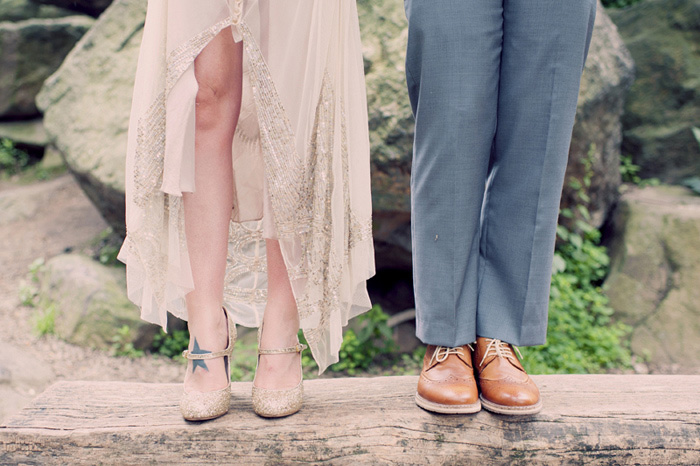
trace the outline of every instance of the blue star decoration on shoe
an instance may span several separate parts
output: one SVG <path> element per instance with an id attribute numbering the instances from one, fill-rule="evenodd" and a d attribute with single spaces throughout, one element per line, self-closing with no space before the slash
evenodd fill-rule
<path id="1" fill-rule="evenodd" d="M 193 359 L 192 362 L 192 368 L 193 374 L 197 366 L 208 372 L 208 368 L 205 361 L 201 360 Z M 195 336 L 193 350 L 189 353 L 194 354 L 208 354 L 212 352 L 210 351 L 201 349 Z"/>

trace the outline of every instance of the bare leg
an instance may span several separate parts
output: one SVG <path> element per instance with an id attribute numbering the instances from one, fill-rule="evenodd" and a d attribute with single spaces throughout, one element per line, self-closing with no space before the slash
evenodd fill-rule
<path id="1" fill-rule="evenodd" d="M 297 332 L 299 328 L 299 319 L 296 304 L 278 242 L 274 240 L 266 240 L 268 275 L 268 299 L 264 317 L 264 329 L 259 347 L 266 349 L 276 349 L 294 346 L 297 342 Z M 292 388 L 298 384 L 299 380 L 300 355 L 296 353 L 289 354 L 261 355 L 255 379 L 255 385 L 261 388 L 278 389 Z"/>
<path id="2" fill-rule="evenodd" d="M 235 44 L 230 29 L 226 28 L 210 42 L 194 61 L 195 74 L 199 87 L 196 100 L 195 167 L 195 180 L 196 192 L 183 194 L 186 233 L 195 290 L 186 296 L 189 318 L 188 325 L 190 332 L 190 350 L 194 348 L 195 338 L 199 349 L 212 352 L 224 349 L 227 344 L 227 325 L 222 311 L 223 291 L 227 252 L 229 225 L 233 204 L 232 141 L 240 110 L 242 85 L 242 43 Z M 188 366 L 185 381 L 186 390 L 204 392 L 224 388 L 228 382 L 223 358 L 198 363 L 192 370 L 192 361 Z"/>

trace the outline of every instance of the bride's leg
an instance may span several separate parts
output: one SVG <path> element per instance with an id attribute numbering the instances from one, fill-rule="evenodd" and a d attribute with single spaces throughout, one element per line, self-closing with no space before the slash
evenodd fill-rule
<path id="1" fill-rule="evenodd" d="M 268 275 L 268 298 L 264 316 L 264 327 L 260 347 L 264 349 L 276 349 L 294 346 L 297 342 L 297 332 L 299 328 L 299 319 L 296 304 L 280 249 L 278 241 L 274 240 L 266 240 Z M 300 353 L 288 353 L 285 354 L 261 355 L 255 378 L 255 385 L 260 388 L 279 389 L 292 388 L 299 383 Z"/>
<path id="2" fill-rule="evenodd" d="M 227 252 L 229 225 L 233 202 L 232 141 L 240 110 L 242 79 L 242 43 L 235 44 L 229 27 L 214 38 L 197 57 L 194 64 L 195 74 L 199 87 L 196 99 L 195 160 L 195 192 L 183 194 L 186 236 L 195 289 L 186 296 L 190 337 L 190 351 L 196 343 L 199 350 L 212 352 L 224 349 L 227 345 L 227 325 L 222 311 L 223 291 Z M 210 391 L 222 388 L 228 383 L 223 358 L 197 362 L 195 369 L 189 362 L 185 381 L 186 391 Z"/>

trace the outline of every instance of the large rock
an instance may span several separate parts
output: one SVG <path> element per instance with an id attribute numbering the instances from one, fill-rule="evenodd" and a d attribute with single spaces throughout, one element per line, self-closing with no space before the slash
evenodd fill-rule
<path id="1" fill-rule="evenodd" d="M 136 348 L 148 348 L 151 344 L 154 336 L 158 331 L 158 327 L 140 320 L 140 311 L 126 298 L 125 272 L 123 268 L 105 266 L 87 257 L 75 254 L 65 254 L 54 257 L 47 262 L 40 274 L 39 302 L 42 307 L 54 306 L 55 318 L 54 330 L 57 336 L 75 344 L 102 349 L 110 349 L 114 338 L 124 325 L 132 329 L 128 341 L 122 340 L 122 343 L 132 342 Z"/>
<path id="2" fill-rule="evenodd" d="M 604 285 L 616 318 L 632 326 L 632 351 L 637 355 L 648 358 L 651 367 L 679 363 L 689 366 L 700 365 L 700 198 L 683 187 L 658 186 L 632 189 L 623 195 L 613 217 L 612 243 L 609 247 L 611 262 L 610 273 Z"/>
<path id="3" fill-rule="evenodd" d="M 48 5 L 42 5 L 30 0 L 2 0 L 0 3 L 0 22 L 9 21 L 18 21 L 36 18 L 55 18 L 74 15 L 74 12 L 59 7 Z"/>
<path id="4" fill-rule="evenodd" d="M 563 189 L 562 207 L 572 207 L 583 203 L 571 182 L 575 179 L 581 182 L 589 169 L 591 184 L 585 191 L 590 199 L 586 204 L 591 215 L 591 222 L 597 227 L 602 226 L 617 198 L 621 181 L 620 172 L 620 148 L 622 137 L 621 117 L 627 92 L 634 79 L 634 63 L 615 26 L 599 2 L 590 49 L 582 79 L 567 169 L 567 181 Z"/>
<path id="5" fill-rule="evenodd" d="M 76 47 L 59 71 L 47 81 L 38 101 L 46 112 L 45 123 L 47 130 L 85 190 L 114 228 L 123 233 L 124 160 L 130 100 L 145 6 L 143 1 L 117 0 Z M 370 118 L 377 263 L 379 267 L 410 268 L 410 209 L 409 186 L 413 123 L 404 80 L 404 62 L 406 39 L 406 21 L 402 3 L 391 0 L 360 0 L 358 4 L 363 34 Z M 579 176 L 581 160 L 591 152 L 593 157 L 592 210 L 597 224 L 602 222 L 619 184 L 619 152 L 620 130 L 618 119 L 624 92 L 632 77 L 632 61 L 602 7 L 598 19 L 588 66 L 584 75 L 575 140 L 572 146 L 570 176 Z M 565 202 L 571 202 L 573 196 L 565 194 Z M 590 151 L 591 143 L 595 143 L 595 150 Z"/>
<path id="6" fill-rule="evenodd" d="M 73 16 L 57 19 L 34 19 L 14 23 L 6 22 L 0 23 L 0 117 L 4 118 L 37 116 L 39 112 L 35 104 L 35 98 L 46 78 L 57 70 L 64 58 L 82 36 L 92 25 L 94 20 L 85 16 Z"/>
<path id="7" fill-rule="evenodd" d="M 31 0 L 34 2 L 39 4 L 56 5 L 56 6 L 82 13 L 88 14 L 95 17 L 99 16 L 107 7 L 109 7 L 113 0 Z"/>
<path id="8" fill-rule="evenodd" d="M 667 182 L 676 182 L 686 177 L 700 175 L 700 146 L 692 135 L 692 127 L 700 124 L 700 0 L 645 0 L 632 7 L 610 13 L 632 54 L 637 66 L 637 78 L 628 95 L 623 122 L 624 130 L 623 153 L 632 155 L 635 162 L 641 166 L 641 175 L 645 177 L 656 177 Z"/>
<path id="9" fill-rule="evenodd" d="M 35 119 L 33 120 L 25 120 L 5 122 L 0 122 L 0 139 L 6 138 L 12 141 L 17 148 L 27 151 L 34 152 L 43 152 L 49 141 L 41 119 Z"/>
<path id="10" fill-rule="evenodd" d="M 38 106 L 45 112 L 44 124 L 55 146 L 63 155 L 67 164 L 80 183 L 84 191 L 116 231 L 124 235 L 124 190 L 126 138 L 134 78 L 145 13 L 146 2 L 138 0 L 126 0 L 117 2 L 97 20 L 94 27 L 82 38 L 57 72 L 48 79 L 37 99 Z"/>

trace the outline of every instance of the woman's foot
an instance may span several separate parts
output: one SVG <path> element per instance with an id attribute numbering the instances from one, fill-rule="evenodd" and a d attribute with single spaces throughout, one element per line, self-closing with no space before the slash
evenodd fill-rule
<path id="1" fill-rule="evenodd" d="M 201 313 L 191 326 L 191 345 L 190 350 L 184 351 L 183 355 L 188 361 L 184 390 L 180 405 L 181 413 L 186 420 L 193 421 L 202 421 L 216 418 L 227 413 L 230 405 L 230 380 L 229 369 L 230 359 L 236 337 L 236 331 L 235 326 L 225 311 L 211 314 L 204 314 L 204 320 Z M 215 316 L 223 315 L 223 319 Z M 211 316 L 211 320 L 206 319 Z"/>
<path id="2" fill-rule="evenodd" d="M 296 413 L 301 408 L 303 401 L 303 379 L 301 367 L 301 353 L 306 346 L 298 343 L 296 332 L 298 325 L 298 318 L 282 319 L 280 313 L 274 313 L 276 318 L 272 319 L 266 309 L 265 325 L 260 329 L 258 355 L 258 364 L 252 390 L 252 399 L 254 412 L 263 417 L 273 418 L 286 416 Z"/>
<path id="3" fill-rule="evenodd" d="M 300 383 L 301 352 L 273 354 L 260 354 L 258 366 L 256 371 L 254 385 L 259 388 L 278 390 L 295 388 Z M 270 319 L 265 321 L 264 330 L 260 337 L 259 346 L 260 350 L 274 350 L 292 347 L 298 344 L 297 332 L 298 326 L 298 319 L 290 319 L 286 321 L 279 319 Z"/>
<path id="4" fill-rule="evenodd" d="M 197 322 L 189 322 L 190 340 L 188 350 L 192 355 L 213 353 L 226 349 L 229 343 L 228 325 L 226 315 L 223 311 L 211 312 L 212 318 L 207 320 L 199 318 Z M 229 382 L 228 370 L 226 366 L 228 362 L 224 357 L 207 360 L 188 360 L 184 384 L 185 392 L 210 392 L 225 388 Z"/>

